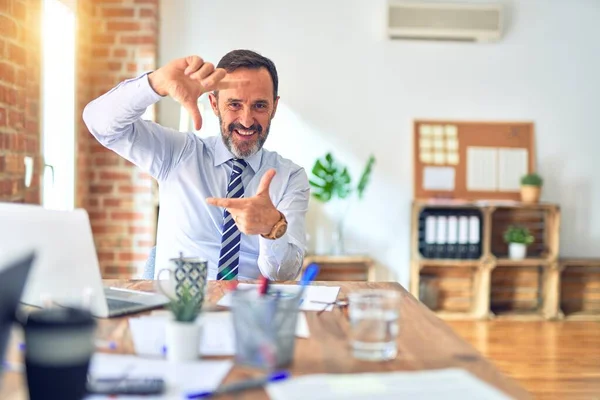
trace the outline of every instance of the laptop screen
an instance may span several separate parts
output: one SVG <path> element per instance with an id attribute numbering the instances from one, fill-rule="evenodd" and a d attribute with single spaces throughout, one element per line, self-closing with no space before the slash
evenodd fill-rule
<path id="1" fill-rule="evenodd" d="M 16 257 L 12 257 L 9 259 L 0 259 L 0 382 L 2 378 L 2 370 L 6 352 L 6 347 L 10 336 L 11 328 L 15 318 L 15 313 L 17 309 L 28 274 L 34 259 L 34 252 Z"/>

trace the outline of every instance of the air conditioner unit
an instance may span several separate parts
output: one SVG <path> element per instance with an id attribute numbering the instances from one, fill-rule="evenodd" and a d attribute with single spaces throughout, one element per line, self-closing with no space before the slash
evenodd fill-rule
<path id="1" fill-rule="evenodd" d="M 503 6 L 499 3 L 459 3 L 389 0 L 388 5 L 388 34 L 390 38 L 399 39 L 410 39 L 486 42 L 497 41 L 502 37 L 503 17 Z"/>

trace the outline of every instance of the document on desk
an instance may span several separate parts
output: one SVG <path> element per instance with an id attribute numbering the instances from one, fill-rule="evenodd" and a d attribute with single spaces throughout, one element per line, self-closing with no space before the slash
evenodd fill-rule
<path id="1" fill-rule="evenodd" d="M 163 377 L 167 387 L 166 393 L 160 396 L 140 396 L 139 399 L 169 399 L 173 398 L 180 399 L 182 395 L 189 392 L 212 391 L 217 388 L 233 366 L 233 362 L 229 360 L 202 360 L 191 362 L 175 363 L 157 359 L 148 359 L 136 356 L 95 353 L 91 361 L 89 371 L 94 378 L 126 377 L 131 378 Z M 114 398 L 114 396 L 109 397 L 95 395 L 84 398 L 88 400 L 96 400 Z M 139 397 L 125 396 L 122 398 L 130 400 Z"/>
<path id="2" fill-rule="evenodd" d="M 331 311 L 334 306 L 326 306 L 325 304 L 335 302 L 337 298 L 340 288 L 339 286 L 307 286 L 303 295 L 300 309 L 304 311 L 322 311 L 325 307 L 327 311 Z M 291 295 L 296 294 L 300 287 L 299 285 L 288 285 L 274 284 L 269 286 L 269 290 L 277 290 L 282 292 L 280 293 Z M 231 307 L 231 294 L 229 292 L 221 298 L 217 304 L 226 307 Z M 241 283 L 237 285 L 239 289 L 243 289 L 250 288 L 258 290 L 258 285 L 254 284 Z"/>
<path id="3" fill-rule="evenodd" d="M 202 314 L 198 323 L 202 324 L 201 341 L 199 347 L 199 353 L 203 356 L 229 356 L 235 354 L 235 337 L 232 316 L 230 312 L 212 312 Z M 135 318 L 129 318 L 129 325 L 136 355 L 162 356 L 165 343 L 165 330 L 168 317 L 163 315 Z M 305 313 L 299 313 L 295 336 L 306 339 L 310 336 Z"/>
<path id="4" fill-rule="evenodd" d="M 300 400 L 309 399 L 314 400 L 337 399 L 342 398 L 348 400 L 392 400 L 401 399 L 440 400 L 461 400 L 467 397 L 475 399 L 492 400 L 508 400 L 509 398 L 497 389 L 481 381 L 463 369 L 444 369 L 440 370 L 381 373 L 344 374 L 321 374 L 304 376 L 268 385 L 267 391 L 271 400 Z"/>

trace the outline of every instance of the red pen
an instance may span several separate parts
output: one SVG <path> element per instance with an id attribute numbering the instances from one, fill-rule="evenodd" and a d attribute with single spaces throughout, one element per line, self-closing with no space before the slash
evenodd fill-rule
<path id="1" fill-rule="evenodd" d="M 269 279 L 264 276 L 261 276 L 259 286 L 259 294 L 262 295 L 266 295 L 268 291 L 269 281 L 270 283 Z"/>

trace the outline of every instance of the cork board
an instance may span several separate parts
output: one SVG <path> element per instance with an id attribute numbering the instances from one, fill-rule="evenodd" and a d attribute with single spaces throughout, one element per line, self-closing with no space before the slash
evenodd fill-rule
<path id="1" fill-rule="evenodd" d="M 416 120 L 413 127 L 414 193 L 416 199 L 442 198 L 447 199 L 483 200 L 520 200 L 519 184 L 521 176 L 534 171 L 535 161 L 534 132 L 534 124 L 529 122 L 485 122 Z"/>

